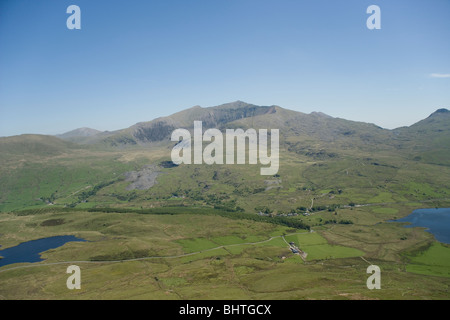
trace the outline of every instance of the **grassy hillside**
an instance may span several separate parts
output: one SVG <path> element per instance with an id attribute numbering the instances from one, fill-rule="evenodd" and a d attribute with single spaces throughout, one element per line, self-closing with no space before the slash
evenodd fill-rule
<path id="1" fill-rule="evenodd" d="M 25 156 L 38 157 L 46 157 L 59 155 L 70 150 L 76 149 L 80 149 L 81 147 L 75 144 L 68 142 L 62 140 L 52 136 L 28 134 L 24 135 L 0 138 L 0 155 L 2 161 L 14 160 L 22 158 Z"/>
<path id="2" fill-rule="evenodd" d="M 73 244 L 45 253 L 46 262 L 69 261 L 87 261 L 83 267 L 88 286 L 76 298 L 208 298 L 316 298 L 445 298 L 449 278 L 445 270 L 447 262 L 439 258 L 449 247 L 445 245 L 436 246 L 432 236 L 420 229 L 406 229 L 386 221 L 407 215 L 416 208 L 450 206 L 450 149 L 448 112 L 441 110 L 411 127 L 388 130 L 369 124 L 338 119 L 319 113 L 304 114 L 275 106 L 261 107 L 239 102 L 211 108 L 194 107 L 167 117 L 137 124 L 124 130 L 86 135 L 80 144 L 49 136 L 25 135 L 0 139 L 0 244 L 5 248 L 29 240 L 60 234 L 74 234 L 92 241 L 84 244 Z M 192 130 L 193 120 L 204 120 L 204 127 L 280 129 L 280 169 L 274 176 L 261 176 L 261 164 L 189 165 L 174 165 L 169 157 L 174 143 L 169 140 L 171 129 L 182 127 Z M 0 297 L 65 298 L 72 297 L 59 282 L 67 275 L 58 271 L 65 266 L 40 264 L 37 268 L 2 271 L 10 267 L 0 268 Z M 367 292 L 365 269 L 369 262 L 380 266 L 389 284 L 384 292 Z M 287 242 L 292 241 L 309 254 L 305 260 L 290 252 Z"/>
<path id="3" fill-rule="evenodd" d="M 49 205 L 79 207 L 111 206 L 145 208 L 163 206 L 184 206 L 199 205 L 256 213 L 262 207 L 274 214 L 305 211 L 296 208 L 317 209 L 331 209 L 348 205 L 428 201 L 450 198 L 447 182 L 450 174 L 448 163 L 450 149 L 448 145 L 449 114 L 441 110 L 413 126 L 395 131 L 385 130 L 374 125 L 333 118 L 319 113 L 305 114 L 276 107 L 259 107 L 241 102 L 237 102 L 213 108 L 195 107 L 168 117 L 137 125 L 113 135 L 98 143 L 83 146 L 48 136 L 28 135 L 0 139 L 1 180 L 0 210 L 4 211 Z M 260 165 L 185 165 L 159 168 L 151 188 L 130 189 L 130 182 L 124 174 L 133 171 L 139 178 L 148 174 L 143 168 L 147 165 L 159 166 L 163 161 L 170 161 L 170 154 L 173 143 L 167 140 L 171 128 L 182 124 L 191 129 L 194 119 L 206 121 L 205 129 L 209 126 L 236 128 L 280 128 L 280 170 L 274 177 L 260 176 Z M 157 125 L 170 122 L 172 127 Z"/>

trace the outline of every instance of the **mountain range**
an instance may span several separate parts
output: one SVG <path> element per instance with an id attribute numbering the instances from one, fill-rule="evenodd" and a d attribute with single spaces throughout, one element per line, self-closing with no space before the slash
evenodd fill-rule
<path id="1" fill-rule="evenodd" d="M 91 128 L 80 128 L 57 136 L 35 135 L 24 135 L 0 138 L 0 180 L 0 211 L 10 210 L 44 205 L 48 202 L 63 206 L 157 206 L 174 204 L 174 196 L 185 205 L 206 205 L 219 204 L 252 211 L 260 203 L 287 209 L 294 205 L 308 205 L 311 201 L 311 192 L 316 194 L 324 204 L 357 202 L 364 203 L 380 200 L 377 196 L 390 201 L 423 200 L 445 196 L 450 178 L 450 110 L 439 109 L 428 117 L 410 126 L 389 130 L 372 124 L 335 118 L 319 112 L 307 114 L 275 106 L 259 106 L 239 101 L 218 106 L 205 108 L 196 106 L 165 117 L 138 123 L 122 130 L 101 132 Z M 184 165 L 177 167 L 170 166 L 170 151 L 174 144 L 170 138 L 174 129 L 183 128 L 193 131 L 194 121 L 203 121 L 203 130 L 214 128 L 221 130 L 237 128 L 280 129 L 280 171 L 273 181 L 259 176 L 252 166 L 206 166 Z M 333 197 L 322 197 L 319 190 L 347 190 Z M 145 186 L 135 191 L 129 185 Z M 126 177 L 136 177 L 130 182 Z"/>
<path id="2" fill-rule="evenodd" d="M 102 143 L 113 146 L 136 145 L 146 145 L 153 142 L 168 141 L 173 130 L 180 128 L 192 130 L 194 121 L 203 121 L 203 129 L 216 128 L 222 130 L 226 128 L 279 128 L 285 138 L 293 136 L 306 136 L 328 142 L 350 138 L 356 138 L 367 143 L 385 143 L 389 140 L 396 141 L 421 138 L 427 135 L 443 135 L 449 131 L 450 110 L 444 109 L 439 109 L 425 119 L 411 126 L 398 128 L 393 130 L 385 129 L 373 124 L 346 120 L 332 117 L 320 112 L 314 112 L 307 114 L 282 108 L 278 106 L 258 106 L 240 101 L 236 101 L 218 106 L 203 108 L 198 105 L 166 117 L 161 117 L 150 121 L 142 122 L 121 130 L 103 132 L 89 128 L 80 128 L 56 136 L 64 140 L 86 144 Z"/>
<path id="3" fill-rule="evenodd" d="M 277 106 L 258 106 L 240 101 L 236 101 L 218 106 L 204 108 L 197 106 L 181 111 L 169 116 L 138 123 L 122 130 L 101 132 L 95 129 L 83 128 L 70 131 L 56 137 L 69 141 L 89 145 L 99 145 L 124 148 L 129 147 L 150 146 L 155 144 L 170 143 L 171 133 L 178 128 L 184 128 L 192 131 L 194 121 L 202 121 L 204 130 L 211 128 L 217 128 L 223 130 L 230 128 L 280 129 L 281 142 L 288 150 L 302 153 L 328 153 L 337 148 L 341 150 L 366 149 L 376 148 L 377 149 L 402 150 L 413 153 L 415 157 L 420 157 L 427 152 L 434 153 L 438 156 L 450 148 L 450 111 L 443 108 L 439 109 L 426 118 L 408 127 L 403 127 L 392 130 L 382 128 L 374 124 L 352 121 L 339 118 L 335 118 L 320 112 L 313 112 L 309 114 L 290 110 Z M 450 164 L 450 159 L 441 158 L 442 164 Z M 426 160 L 434 157 L 425 155 Z"/>

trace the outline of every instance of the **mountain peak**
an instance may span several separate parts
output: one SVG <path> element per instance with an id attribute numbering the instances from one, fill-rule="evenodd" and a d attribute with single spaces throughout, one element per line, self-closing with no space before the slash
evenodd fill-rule
<path id="1" fill-rule="evenodd" d="M 449 110 L 445 108 L 441 108 L 437 110 L 428 117 L 430 117 L 438 115 L 447 114 L 447 115 L 450 114 L 450 110 Z"/>
<path id="2" fill-rule="evenodd" d="M 95 135 L 101 132 L 101 131 L 95 129 L 84 127 L 83 128 L 79 128 L 62 134 L 56 136 L 65 138 L 78 136 L 79 137 L 86 137 Z"/>
<path id="3" fill-rule="evenodd" d="M 55 136 L 59 138 L 68 141 L 77 142 L 81 142 L 82 140 L 89 139 L 101 133 L 101 131 L 95 129 L 85 127 L 81 128 L 80 128 L 61 134 Z"/>
<path id="4" fill-rule="evenodd" d="M 212 107 L 214 108 L 225 109 L 237 109 L 255 105 L 251 104 L 238 100 L 236 101 L 220 105 L 216 107 Z"/>

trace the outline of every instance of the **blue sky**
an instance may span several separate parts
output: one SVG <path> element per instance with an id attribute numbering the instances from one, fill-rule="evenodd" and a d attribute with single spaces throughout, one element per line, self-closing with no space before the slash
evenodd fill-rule
<path id="1" fill-rule="evenodd" d="M 321 111 L 335 117 L 374 123 L 385 128 L 393 128 L 415 123 L 439 108 L 450 108 L 450 0 L 415 1 L 355 0 L 142 0 L 127 1 L 83 0 L 0 0 L 0 137 L 25 133 L 55 134 L 81 127 L 90 127 L 102 130 L 116 130 L 197 105 L 208 107 L 239 100 L 259 105 L 275 105 L 303 112 Z M 73 3 L 81 8 L 81 30 L 68 30 L 66 8 Z M 368 30 L 366 8 L 373 4 L 381 8 L 381 30 Z"/>

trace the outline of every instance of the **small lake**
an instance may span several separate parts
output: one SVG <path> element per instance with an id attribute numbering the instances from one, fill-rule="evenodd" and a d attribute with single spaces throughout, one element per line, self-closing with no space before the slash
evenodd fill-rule
<path id="1" fill-rule="evenodd" d="M 426 231 L 432 233 L 437 241 L 444 243 L 450 244 L 450 208 L 435 208 L 433 209 L 419 209 L 415 210 L 409 215 L 403 218 L 396 220 L 390 220 L 393 222 L 403 222 L 410 223 L 404 227 L 410 228 L 413 227 L 422 227 L 427 228 Z"/>
<path id="2" fill-rule="evenodd" d="M 3 257 L 0 261 L 0 267 L 8 264 L 29 262 L 30 263 L 38 262 L 43 260 L 39 254 L 51 249 L 57 248 L 63 245 L 68 242 L 78 241 L 87 241 L 71 235 L 64 235 L 62 236 L 57 236 L 34 240 L 22 243 L 16 246 L 0 250 L 0 256 Z"/>

